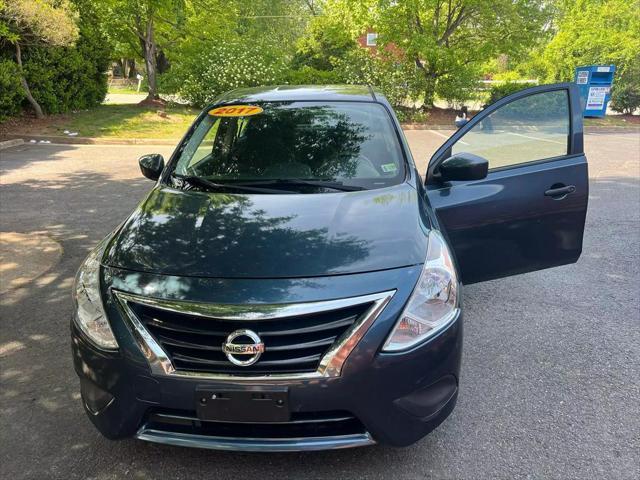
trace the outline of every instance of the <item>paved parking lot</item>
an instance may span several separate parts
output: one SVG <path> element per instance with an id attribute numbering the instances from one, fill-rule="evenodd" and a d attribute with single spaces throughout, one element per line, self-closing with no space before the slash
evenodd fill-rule
<path id="1" fill-rule="evenodd" d="M 231 478 L 395 478 L 635 478 L 640 478 L 640 138 L 637 133 L 587 134 L 586 147 L 590 163 L 590 201 L 583 257 L 574 265 L 466 287 L 465 346 L 459 403 L 451 417 L 423 441 L 404 449 L 379 447 L 307 454 L 240 454 L 164 447 L 131 440 L 111 443 L 100 436 L 86 419 L 79 400 L 78 383 L 71 362 L 67 327 L 71 313 L 70 289 L 74 273 L 88 249 L 119 223 L 153 184 L 139 175 L 136 157 L 154 151 L 169 155 L 169 147 L 25 145 L 1 151 L 0 230 L 24 233 L 45 233 L 61 244 L 63 252 L 58 263 L 31 283 L 0 295 L 0 477 L 9 479 L 78 478 L 112 479 Z M 408 131 L 413 152 L 422 165 L 449 132 L 437 131 Z"/>

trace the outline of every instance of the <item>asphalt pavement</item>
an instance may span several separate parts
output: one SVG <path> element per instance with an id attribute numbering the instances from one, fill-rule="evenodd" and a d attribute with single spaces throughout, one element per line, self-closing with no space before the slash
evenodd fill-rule
<path id="1" fill-rule="evenodd" d="M 68 326 L 72 308 L 70 290 L 74 273 L 88 250 L 124 218 L 153 184 L 138 173 L 137 156 L 148 152 L 170 153 L 171 147 L 121 146 L 24 145 L 0 151 L 0 230 L 7 232 L 47 234 L 64 248 L 58 263 L 31 282 L 0 295 L 0 479 L 96 479 L 251 478 L 255 479 L 322 478 L 427 478 L 448 479 L 539 478 L 640 478 L 640 136 L 636 133 L 586 134 L 586 149 L 590 164 L 590 196 L 583 255 L 577 264 L 465 287 L 465 341 L 460 396 L 456 410 L 437 430 L 413 446 L 401 449 L 378 446 L 333 452 L 278 454 L 245 454 L 160 446 L 133 440 L 113 442 L 102 438 L 89 422 L 81 407 L 78 381 L 72 367 Z M 422 168 L 447 131 L 409 131 L 407 136 Z"/>

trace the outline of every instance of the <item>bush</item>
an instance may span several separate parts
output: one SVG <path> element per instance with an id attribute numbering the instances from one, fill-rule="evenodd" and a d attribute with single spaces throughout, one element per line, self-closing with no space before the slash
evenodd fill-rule
<path id="1" fill-rule="evenodd" d="M 492 86 L 489 93 L 489 98 L 487 102 L 489 104 L 495 103 L 495 102 L 504 97 L 528 87 L 528 85 L 524 84 L 508 82 L 507 83 L 497 84 Z"/>
<path id="2" fill-rule="evenodd" d="M 616 75 L 612 89 L 611 96 L 611 108 L 615 111 L 621 113 L 631 114 L 636 110 L 640 108 L 640 62 L 636 62 L 631 65 L 624 65 Z"/>
<path id="3" fill-rule="evenodd" d="M 318 71 L 331 71 L 334 67 L 334 59 L 342 58 L 349 52 L 358 48 L 350 32 L 340 23 L 328 16 L 318 15 L 311 19 L 304 34 L 300 37 L 297 43 L 297 49 L 291 61 L 291 65 L 294 70 L 298 70 L 308 66 Z"/>
<path id="4" fill-rule="evenodd" d="M 466 66 L 464 71 L 455 71 L 450 74 L 445 75 L 439 79 L 436 88 L 436 96 L 441 99 L 446 100 L 450 107 L 458 109 L 470 100 L 474 100 L 478 98 L 479 88 L 478 78 L 480 78 L 480 73 L 474 71 L 474 67 Z"/>
<path id="5" fill-rule="evenodd" d="M 105 73 L 109 65 L 110 55 L 109 45 L 99 29 L 99 18 L 88 1 L 75 0 L 80 14 L 79 25 L 80 36 L 73 47 L 30 46 L 23 48 L 23 62 L 24 74 L 33 95 L 45 113 L 61 113 L 73 110 L 86 109 L 101 103 L 107 93 L 107 79 Z M 18 113 L 21 106 L 26 107 L 26 102 L 22 101 L 24 96 L 17 77 L 18 65 L 13 61 L 12 50 L 4 50 L 5 60 L 0 59 L 0 114 L 6 110 L 5 115 Z M 15 80 L 6 80 L 12 76 L 15 76 Z"/>
<path id="6" fill-rule="evenodd" d="M 293 69 L 286 72 L 283 78 L 283 81 L 288 84 L 295 85 L 322 85 L 342 83 L 343 82 L 338 72 L 331 70 L 321 70 L 308 66 L 304 66 L 299 69 Z"/>
<path id="7" fill-rule="evenodd" d="M 26 49 L 24 57 L 25 75 L 33 95 L 46 113 L 59 113 L 90 108 L 101 103 L 107 93 L 107 79 L 105 73 L 109 65 L 110 49 L 104 37 L 96 27 L 97 20 L 91 12 L 82 12 L 79 25 L 80 35 L 75 47 L 38 47 Z"/>
<path id="8" fill-rule="evenodd" d="M 393 106 L 402 105 L 411 95 L 415 91 L 416 77 L 414 68 L 407 67 L 406 63 L 395 62 L 393 58 L 388 56 L 375 56 L 365 49 L 357 49 L 350 52 L 343 58 L 335 60 L 335 70 L 344 83 L 369 85 L 379 88 Z"/>
<path id="9" fill-rule="evenodd" d="M 426 110 L 409 107 L 396 107 L 395 112 L 398 119 L 401 123 L 426 123 L 430 115 L 430 111 Z"/>
<path id="10" fill-rule="evenodd" d="M 18 75 L 18 67 L 15 62 L 8 60 L 0 60 L 0 121 L 9 116 L 19 113 L 21 109 L 21 103 L 24 97 L 24 93 Z"/>
<path id="11" fill-rule="evenodd" d="M 611 95 L 611 108 L 615 111 L 620 113 L 631 114 L 636 110 L 640 108 L 640 85 L 634 84 L 624 84 L 615 86 L 614 84 Z"/>
<path id="12" fill-rule="evenodd" d="M 171 93 L 176 93 L 183 99 L 196 106 L 202 106 L 211 102 L 222 93 L 241 87 L 248 87 L 278 83 L 283 79 L 284 67 L 278 56 L 267 49 L 257 46 L 250 48 L 245 44 L 236 44 L 230 43 L 224 44 L 216 43 L 184 54 L 176 57 L 171 69 L 162 77 L 161 84 L 165 90 Z"/>

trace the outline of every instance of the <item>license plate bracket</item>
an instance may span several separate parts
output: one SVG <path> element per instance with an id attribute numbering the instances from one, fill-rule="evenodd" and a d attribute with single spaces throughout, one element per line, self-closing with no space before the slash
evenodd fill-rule
<path id="1" fill-rule="evenodd" d="M 195 396 L 196 412 L 199 419 L 205 421 L 212 421 L 246 423 L 263 423 L 286 422 L 290 420 L 289 400 L 287 387 L 265 387 L 255 386 L 238 388 L 207 386 L 196 388 Z"/>

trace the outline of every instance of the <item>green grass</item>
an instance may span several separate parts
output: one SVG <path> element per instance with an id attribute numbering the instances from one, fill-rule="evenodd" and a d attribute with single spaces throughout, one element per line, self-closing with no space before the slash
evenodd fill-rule
<path id="1" fill-rule="evenodd" d="M 75 132 L 81 137 L 178 139 L 185 133 L 199 111 L 185 106 L 167 106 L 162 110 L 167 116 L 161 116 L 158 108 L 148 107 L 143 107 L 136 105 L 102 105 L 90 110 L 66 115 L 52 116 L 46 124 L 41 126 L 40 131 L 30 131 L 34 134 L 51 135 L 64 135 L 64 130 Z"/>
<path id="2" fill-rule="evenodd" d="M 49 116 L 43 120 L 17 118 L 7 124 L 11 127 L 3 129 L 7 133 L 31 135 L 54 135 L 65 136 L 64 131 L 78 132 L 78 136 L 111 139 L 152 139 L 177 140 L 183 136 L 199 111 L 186 106 L 170 105 L 163 107 L 144 107 L 133 104 L 107 104 L 85 111 L 69 114 Z M 585 119 L 585 126 L 620 126 L 636 128 L 640 127 L 640 117 L 633 117 L 616 115 L 598 119 Z M 451 124 L 452 119 L 429 119 L 434 123 Z M 4 131 L 0 127 L 0 135 Z"/>
<path id="3" fill-rule="evenodd" d="M 147 92 L 145 88 L 141 86 L 140 92 L 137 91 L 136 87 L 132 86 L 115 86 L 113 85 L 108 87 L 108 93 L 113 94 L 146 94 Z"/>
<path id="4" fill-rule="evenodd" d="M 584 118 L 584 126 L 605 126 L 628 127 L 635 127 L 637 128 L 640 124 L 640 119 L 638 116 L 624 115 L 608 115 L 603 118 Z"/>

